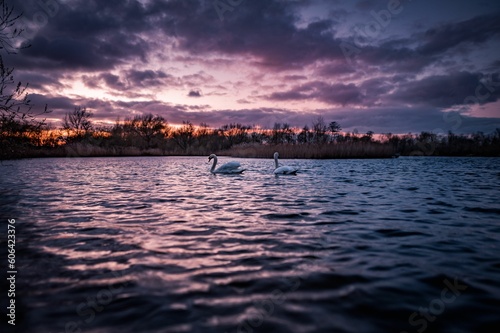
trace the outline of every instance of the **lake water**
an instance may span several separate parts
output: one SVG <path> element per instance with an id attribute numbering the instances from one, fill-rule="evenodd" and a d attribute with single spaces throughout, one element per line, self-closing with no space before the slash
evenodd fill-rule
<path id="1" fill-rule="evenodd" d="M 248 170 L 242 175 L 210 175 L 206 157 L 138 157 L 134 158 L 73 158 L 6 161 L 0 164 L 0 216 L 16 220 L 16 276 L 17 332 L 24 332 L 376 332 L 497 332 L 500 322 L 500 158 L 439 158 L 423 157 L 371 160 L 280 160 L 284 163 L 302 168 L 296 176 L 273 176 L 273 159 L 239 159 L 220 157 L 219 162 L 238 159 Z M 6 257 L 6 230 L 2 230 L 2 255 Z M 0 328 L 8 328 L 4 314 Z"/>

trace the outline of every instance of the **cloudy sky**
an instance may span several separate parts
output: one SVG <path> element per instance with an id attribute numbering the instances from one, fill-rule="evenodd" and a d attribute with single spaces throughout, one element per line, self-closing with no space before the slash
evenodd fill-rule
<path id="1" fill-rule="evenodd" d="M 401 133 L 426 131 L 468 133 L 475 131 L 491 132 L 500 125 L 500 2 L 492 0 L 194 0 L 28 0 L 23 2 L 10 0 L 16 12 L 24 14 L 21 25 L 26 29 L 23 42 L 32 45 L 4 58 L 7 65 L 14 66 L 16 79 L 30 83 L 32 101 L 41 109 L 45 103 L 53 110 L 48 119 L 56 126 L 63 115 L 79 104 L 94 112 L 96 121 L 109 122 L 143 113 L 159 114 L 173 125 L 188 119 L 195 124 L 204 122 L 213 127 L 232 122 L 269 127 L 278 122 L 299 126 L 308 125 L 320 115 L 328 122 L 337 121 L 347 130 Z"/>

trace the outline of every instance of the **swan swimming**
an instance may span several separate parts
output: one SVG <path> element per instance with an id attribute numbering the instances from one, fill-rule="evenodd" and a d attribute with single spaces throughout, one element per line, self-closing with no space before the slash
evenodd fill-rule
<path id="1" fill-rule="evenodd" d="M 215 154 L 211 154 L 208 158 L 209 163 L 212 159 L 214 160 L 210 172 L 214 174 L 218 173 L 219 174 L 239 174 L 246 170 L 247 169 L 240 169 L 240 163 L 234 161 L 228 162 L 219 167 L 219 168 L 215 169 L 217 162 L 217 157 Z"/>
<path id="2" fill-rule="evenodd" d="M 279 166 L 278 159 L 279 155 L 278 152 L 275 152 L 274 155 L 275 167 L 274 174 L 293 175 L 295 175 L 299 169 L 300 168 L 297 168 L 289 166 Z"/>

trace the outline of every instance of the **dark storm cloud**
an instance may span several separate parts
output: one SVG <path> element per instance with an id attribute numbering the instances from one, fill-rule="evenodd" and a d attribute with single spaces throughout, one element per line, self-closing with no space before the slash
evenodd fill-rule
<path id="1" fill-rule="evenodd" d="M 73 101 L 74 100 L 67 97 L 59 96 L 55 97 L 48 95 L 34 94 L 30 94 L 29 97 L 35 104 L 40 105 L 50 104 L 51 108 L 54 109 L 70 109 L 75 105 Z"/>
<path id="2" fill-rule="evenodd" d="M 60 96 L 56 96 L 36 94 L 30 94 L 29 98 L 34 106 L 32 110 L 35 114 L 42 113 L 44 109 L 45 105 L 47 105 L 50 112 L 49 114 L 43 115 L 44 117 L 57 118 L 62 119 L 66 113 L 72 111 L 74 107 L 78 105 L 78 101 L 74 99 L 66 97 Z"/>
<path id="3" fill-rule="evenodd" d="M 481 73 L 455 72 L 444 75 L 434 75 L 417 80 L 413 77 L 401 75 L 371 78 L 364 81 L 358 86 L 354 84 L 344 84 L 340 83 L 330 84 L 320 81 L 314 81 L 298 85 L 289 90 L 270 94 L 266 99 L 280 101 L 309 100 L 313 99 L 331 104 L 367 106 L 380 105 L 416 105 L 443 108 L 447 108 L 457 105 L 476 104 L 482 104 L 494 102 L 500 99 L 500 76 L 497 72 L 485 75 Z"/>
<path id="4" fill-rule="evenodd" d="M 351 66 L 346 66 L 345 61 L 337 61 L 337 62 L 325 64 L 320 66 L 315 70 L 315 74 L 319 76 L 327 78 L 332 77 L 336 77 L 340 75 L 355 73 L 355 69 Z"/>
<path id="5" fill-rule="evenodd" d="M 91 1 L 78 0 L 60 4 L 57 12 L 31 41 L 32 47 L 22 51 L 23 56 L 31 60 L 23 64 L 31 67 L 96 70 L 113 68 L 131 59 L 145 59 L 155 46 L 166 42 L 165 38 L 176 37 L 178 48 L 192 54 L 251 55 L 261 65 L 277 70 L 285 70 L 309 65 L 318 60 L 337 60 L 342 64 L 346 64 L 340 45 L 343 40 L 334 37 L 338 29 L 336 21 L 325 19 L 314 21 L 304 26 L 296 25 L 300 20 L 297 10 L 311 3 L 273 0 L 245 1 L 232 10 L 224 13 L 224 21 L 220 21 L 212 1 L 188 0 L 153 1 L 143 4 L 138 1 Z M 435 56 L 439 55 L 459 45 L 484 43 L 500 33 L 499 13 L 495 13 L 457 22 L 449 23 L 429 29 L 423 33 L 415 33 L 406 40 L 389 40 L 378 46 L 361 47 L 360 59 L 369 65 L 382 66 L 418 71 L 436 60 Z M 26 10 L 28 19 L 37 7 L 36 1 L 28 1 L 23 4 L 18 4 L 19 10 Z M 347 73 L 349 66 L 338 66 L 323 69 L 323 75 Z M 356 6 L 365 11 L 380 7 L 377 1 L 357 1 Z M 420 42 L 417 48 L 411 46 L 416 40 Z"/>
<path id="6" fill-rule="evenodd" d="M 377 66 L 385 71 L 398 72 L 402 71 L 416 73 L 420 72 L 430 65 L 440 60 L 445 56 L 451 57 L 456 55 L 455 50 L 461 46 L 460 53 L 465 54 L 469 53 L 475 48 L 500 36 L 500 11 L 492 14 L 478 16 L 468 20 L 444 24 L 428 29 L 424 32 L 415 32 L 408 38 L 390 39 L 376 46 L 372 45 L 359 46 L 358 39 L 363 40 L 362 36 L 355 36 L 348 40 L 349 44 L 357 48 L 356 58 L 362 61 L 369 66 Z"/>
<path id="7" fill-rule="evenodd" d="M 16 75 L 16 80 L 20 81 L 23 84 L 29 84 L 29 89 L 37 89 L 41 91 L 50 92 L 55 89 L 60 89 L 65 86 L 55 77 L 47 74 L 43 74 L 35 72 L 29 72 L 25 71 L 20 73 Z"/>
<path id="8" fill-rule="evenodd" d="M 357 104 L 362 103 L 363 96 L 359 88 L 353 84 L 341 84 L 343 83 L 330 84 L 320 81 L 314 81 L 297 86 L 287 91 L 273 93 L 267 98 L 270 100 L 286 101 L 287 100 L 300 100 L 315 99 L 326 103 L 346 105 L 351 104 Z"/>
<path id="9" fill-rule="evenodd" d="M 360 89 L 364 96 L 365 96 L 364 103 L 365 106 L 370 106 L 378 104 L 381 104 L 385 96 L 395 87 L 395 83 L 399 83 L 400 80 L 404 80 L 404 78 L 398 77 L 399 78 L 389 77 L 380 77 L 366 80 L 360 85 Z"/>
<path id="10" fill-rule="evenodd" d="M 172 78 L 172 76 L 167 74 L 163 71 L 143 70 L 144 71 L 136 70 L 129 70 L 126 74 L 128 80 L 133 82 L 137 85 L 144 87 L 153 86 L 157 86 L 165 84 L 165 79 Z"/>
<path id="11" fill-rule="evenodd" d="M 251 55 L 255 57 L 260 65 L 282 70 L 307 64 L 319 59 L 327 59 L 344 57 L 338 46 L 338 42 L 332 36 L 335 23 L 329 20 L 323 20 L 311 23 L 303 28 L 298 28 L 295 24 L 299 20 L 291 5 L 284 1 L 271 0 L 265 1 L 246 1 L 231 12 L 226 12 L 223 23 L 219 20 L 211 2 L 204 2 L 175 0 L 167 2 L 158 2 L 153 5 L 157 10 L 165 13 L 176 22 L 176 29 L 180 48 L 191 53 L 241 55 Z M 163 26 L 165 33 L 170 33 L 170 25 Z"/>
<path id="12" fill-rule="evenodd" d="M 443 108 L 447 108 L 456 105 L 476 103 L 482 104 L 497 101 L 500 97 L 500 81 L 498 73 L 485 76 L 480 73 L 457 72 L 446 75 L 436 75 L 427 77 L 417 81 L 408 81 L 400 85 L 388 98 L 403 103 L 415 105 L 425 105 Z"/>
<path id="13" fill-rule="evenodd" d="M 321 71 L 322 76 L 348 73 L 351 69 L 346 62 L 340 45 L 343 40 L 335 38 L 337 23 L 331 20 L 319 20 L 300 27 L 296 26 L 300 19 L 296 10 L 309 2 L 302 4 L 276 0 L 256 1 L 246 1 L 224 14 L 224 22 L 219 21 L 213 2 L 197 0 L 152 1 L 144 5 L 137 1 L 110 1 L 104 2 L 79 0 L 59 6 L 59 11 L 32 41 L 32 47 L 23 51 L 23 56 L 30 58 L 29 66 L 48 68 L 83 68 L 88 70 L 109 69 L 123 63 L 128 59 L 145 59 L 154 46 L 165 41 L 164 37 L 176 37 L 178 48 L 192 54 L 204 54 L 249 55 L 254 57 L 258 64 L 277 70 L 284 70 L 306 66 L 319 60 L 338 61 L 336 66 L 325 66 Z M 485 42 L 499 33 L 499 14 L 491 14 L 456 23 L 450 23 L 430 29 L 423 33 L 416 33 L 410 38 L 402 40 L 389 40 L 378 46 L 369 45 L 360 48 L 359 58 L 368 65 L 418 72 L 436 60 L 435 56 L 464 43 L 476 44 Z M 373 1 L 361 1 L 356 4 L 366 10 L 373 8 L 377 3 Z M 420 40 L 418 48 L 411 47 L 415 40 Z M 348 40 L 355 45 L 355 39 Z M 152 37 L 147 40 L 144 35 Z"/>
<path id="14" fill-rule="evenodd" d="M 149 89 L 159 87 L 169 88 L 182 86 L 180 79 L 161 71 L 145 70 L 123 70 L 118 75 L 106 72 L 96 75 L 84 75 L 82 78 L 85 85 L 90 88 L 109 88 L 116 91 L 122 92 L 126 95 L 132 97 L 135 92 L 140 88 L 144 88 Z"/>
<path id="15" fill-rule="evenodd" d="M 500 33 L 500 13 L 493 13 L 495 14 L 484 15 L 456 23 L 450 23 L 427 30 L 422 37 L 423 43 L 417 50 L 418 53 L 424 55 L 433 55 L 440 54 L 460 45 L 467 44 L 478 45 L 487 41 L 494 37 L 497 37 Z"/>
<path id="16" fill-rule="evenodd" d="M 327 122 L 333 120 L 340 123 L 344 131 L 352 131 L 356 130 L 360 133 L 365 133 L 372 130 L 376 133 L 392 133 L 396 134 L 413 133 L 417 133 L 424 131 L 439 133 L 446 133 L 449 131 L 456 133 L 470 133 L 480 131 L 490 133 L 500 126 L 500 118 L 487 118 L 471 117 L 454 113 L 447 114 L 442 112 L 437 108 L 421 107 L 405 107 L 403 108 L 374 108 L 353 110 L 331 111 L 325 110 L 320 112 Z"/>
<path id="17" fill-rule="evenodd" d="M 168 74 L 161 70 L 140 70 L 132 69 L 130 70 L 121 70 L 115 74 L 110 72 L 104 72 L 97 74 L 83 75 L 82 79 L 85 85 L 90 88 L 108 88 L 120 92 L 120 91 L 128 95 L 134 91 L 142 89 L 146 90 L 156 88 L 179 88 L 185 86 L 196 87 L 216 81 L 214 77 L 201 71 L 197 73 L 181 76 L 179 77 Z M 215 88 L 223 90 L 227 88 L 220 86 L 215 86 Z"/>
<path id="18" fill-rule="evenodd" d="M 360 10 L 365 11 L 376 9 L 378 4 L 377 3 L 376 1 L 370 0 L 361 0 L 363 1 L 358 1 L 355 3 L 355 7 Z"/>
<path id="19" fill-rule="evenodd" d="M 198 90 L 191 90 L 190 92 L 189 90 L 188 97 L 201 97 L 201 92 Z"/>
<path id="20" fill-rule="evenodd" d="M 122 90 L 126 89 L 126 83 L 122 82 L 119 76 L 109 73 L 104 73 L 99 75 L 99 78 L 103 80 L 106 85 L 111 88 L 118 90 Z"/>
<path id="21" fill-rule="evenodd" d="M 432 56 L 423 56 L 412 49 L 408 47 L 394 47 L 392 43 L 389 42 L 381 44 L 380 46 L 367 46 L 360 49 L 360 54 L 354 59 L 359 59 L 366 68 L 367 71 L 372 72 L 375 70 L 383 71 L 385 73 L 402 73 L 400 72 L 417 74 L 423 71 L 428 66 L 435 62 L 439 58 Z"/>
<path id="22" fill-rule="evenodd" d="M 306 125 L 311 126 L 318 116 L 322 116 L 326 122 L 335 121 L 340 123 L 344 131 L 356 131 L 360 133 L 371 131 L 378 133 L 390 133 L 402 134 L 412 132 L 428 131 L 444 133 L 450 130 L 456 133 L 469 133 L 479 131 L 489 133 L 500 127 L 500 118 L 485 118 L 469 117 L 455 113 L 448 116 L 437 108 L 421 107 L 388 108 L 380 107 L 361 109 L 322 109 L 306 113 L 277 108 L 249 108 L 238 110 L 225 109 L 206 112 L 211 107 L 207 105 L 190 106 L 186 105 L 176 105 L 159 101 L 115 101 L 83 98 L 73 99 L 57 96 L 32 95 L 38 105 L 50 104 L 53 111 L 48 117 L 62 119 L 66 113 L 71 111 L 77 106 L 85 106 L 93 112 L 93 119 L 98 122 L 106 120 L 131 118 L 135 115 L 150 113 L 163 116 L 171 124 L 180 124 L 184 121 L 190 121 L 194 124 L 205 123 L 213 127 L 217 127 L 231 123 L 240 123 L 246 125 L 259 125 L 269 129 L 276 123 L 287 123 L 292 126 L 300 128 Z"/>
<path id="23" fill-rule="evenodd" d="M 188 119 L 194 123 L 204 122 L 213 125 L 235 122 L 272 126 L 274 122 L 288 122 L 296 126 L 308 123 L 319 113 L 341 122 L 344 127 L 380 131 L 407 131 L 417 128 L 430 130 L 443 120 L 439 109 L 462 104 L 471 95 L 481 104 L 498 101 L 500 89 L 499 85 L 481 83 L 487 70 L 498 73 L 500 60 L 488 59 L 488 68 L 466 58 L 480 47 L 491 46 L 490 42 L 498 42 L 500 31 L 500 14 L 495 12 L 458 21 L 447 21 L 444 12 L 442 23 L 433 27 L 419 25 L 397 37 L 385 32 L 376 38 L 362 43 L 359 36 L 343 32 L 339 22 L 356 8 L 367 12 L 381 9 L 388 1 L 358 1 L 343 8 L 342 1 L 305 1 L 259 0 L 245 1 L 224 14 L 224 21 L 220 20 L 212 0 L 126 1 L 71 0 L 58 2 L 58 11 L 30 36 L 31 47 L 22 50 L 16 55 L 5 55 L 6 64 L 15 67 L 20 79 L 32 82 L 32 87 L 46 91 L 60 89 L 67 78 L 74 74 L 82 76 L 85 86 L 110 91 L 114 96 L 139 97 L 139 89 L 182 88 L 189 97 L 201 97 L 200 88 L 208 95 L 216 95 L 229 86 L 228 95 L 232 93 L 230 84 L 211 92 L 219 82 L 210 72 L 211 68 L 239 61 L 257 71 L 282 78 L 290 88 L 266 92 L 266 99 L 279 102 L 316 100 L 335 106 L 372 107 L 372 111 L 335 110 L 306 114 L 283 109 L 266 109 L 254 104 L 243 110 L 212 110 L 209 106 L 173 105 L 152 100 L 148 102 L 129 102 L 52 96 L 33 95 L 31 100 L 41 105 L 49 104 L 55 115 L 62 115 L 78 105 L 84 105 L 95 110 L 96 119 L 123 118 L 137 112 L 160 113 L 175 124 Z M 161 70 L 150 70 L 152 58 L 160 54 L 167 65 L 170 58 L 182 63 L 194 74 L 174 76 Z M 299 11 L 314 3 L 329 4 L 329 18 L 303 20 Z M 24 12 L 29 22 L 41 8 L 38 0 L 14 2 L 17 11 Z M 340 46 L 344 41 L 358 48 L 354 65 L 349 65 Z M 240 96 L 237 102 L 244 105 L 257 101 L 249 96 Z M 467 118 L 471 129 L 481 125 L 484 120 Z M 500 81 L 495 73 L 490 81 L 496 83 Z M 410 11 L 406 11 L 406 19 L 412 20 Z M 168 52 L 163 48 L 167 45 L 172 48 Z"/>
<path id="24" fill-rule="evenodd" d="M 44 11 L 44 4 L 51 1 L 28 1 L 14 4 L 15 12 L 23 12 L 23 20 L 31 47 L 21 50 L 19 58 L 25 58 L 17 60 L 26 68 L 61 69 L 80 69 L 93 70 L 108 69 L 123 63 L 128 59 L 144 58 L 150 49 L 150 44 L 139 35 L 150 30 L 150 22 L 142 5 L 136 1 L 74 1 L 69 3 L 53 0 L 57 7 L 52 6 L 51 15 Z M 43 16 L 46 21 L 36 23 Z"/>
<path id="25" fill-rule="evenodd" d="M 107 38 L 96 37 L 92 37 L 81 39 L 76 39 L 72 37 L 57 37 L 50 39 L 43 36 L 36 36 L 31 42 L 31 47 L 21 50 L 20 55 L 25 61 L 21 64 L 23 68 L 33 68 L 71 70 L 79 70 L 83 69 L 92 71 L 113 68 L 118 65 L 125 63 L 125 59 L 144 58 L 149 47 L 147 43 L 140 37 L 127 35 L 117 32 L 115 36 L 111 36 Z"/>

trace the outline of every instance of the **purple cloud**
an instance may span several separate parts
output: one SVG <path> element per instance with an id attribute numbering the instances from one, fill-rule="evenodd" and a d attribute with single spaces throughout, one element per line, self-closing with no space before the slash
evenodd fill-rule
<path id="1" fill-rule="evenodd" d="M 190 90 L 188 94 L 189 97 L 200 97 L 202 96 L 200 91 L 198 90 Z"/>
<path id="2" fill-rule="evenodd" d="M 30 35 L 31 46 L 14 55 L 1 55 L 7 66 L 14 67 L 16 80 L 27 81 L 35 92 L 31 97 L 38 109 L 47 103 L 54 111 L 52 116 L 59 117 L 79 104 L 93 109 L 96 119 L 108 120 L 144 112 L 158 113 L 176 123 L 186 120 L 216 125 L 231 122 L 272 126 L 274 122 L 288 122 L 300 127 L 321 113 L 341 122 L 343 127 L 397 132 L 397 128 L 419 130 L 438 127 L 443 109 L 471 104 L 485 105 L 499 101 L 500 62 L 495 52 L 500 46 L 500 3 L 485 2 L 472 11 L 465 0 L 443 2 L 443 12 L 430 12 L 428 3 L 404 2 L 405 10 L 373 38 L 361 37 L 352 31 L 353 25 L 371 20 L 370 11 L 381 11 L 388 3 L 376 1 L 299 1 L 261 0 L 245 1 L 226 14 L 221 22 L 212 1 L 190 0 L 146 1 L 76 1 L 61 2 L 57 13 Z M 36 0 L 14 2 L 17 12 L 23 12 L 28 20 L 41 8 Z M 315 101 L 324 103 L 329 108 L 305 113 L 294 109 L 297 102 Z M 91 97 L 84 91 L 76 92 L 70 88 L 75 82 L 112 97 L 113 101 Z M 185 95 L 185 102 L 170 103 L 156 100 L 172 93 Z M 344 42 L 358 49 L 350 63 L 339 46 Z M 212 103 L 219 99 L 219 105 L 188 105 L 203 95 Z M 491 126 L 471 117 L 469 129 Z M 233 107 L 242 106 L 241 110 L 223 109 L 221 98 L 227 99 Z M 57 96 L 67 89 L 69 97 Z M 270 102 L 278 104 L 276 109 L 269 109 Z"/>

